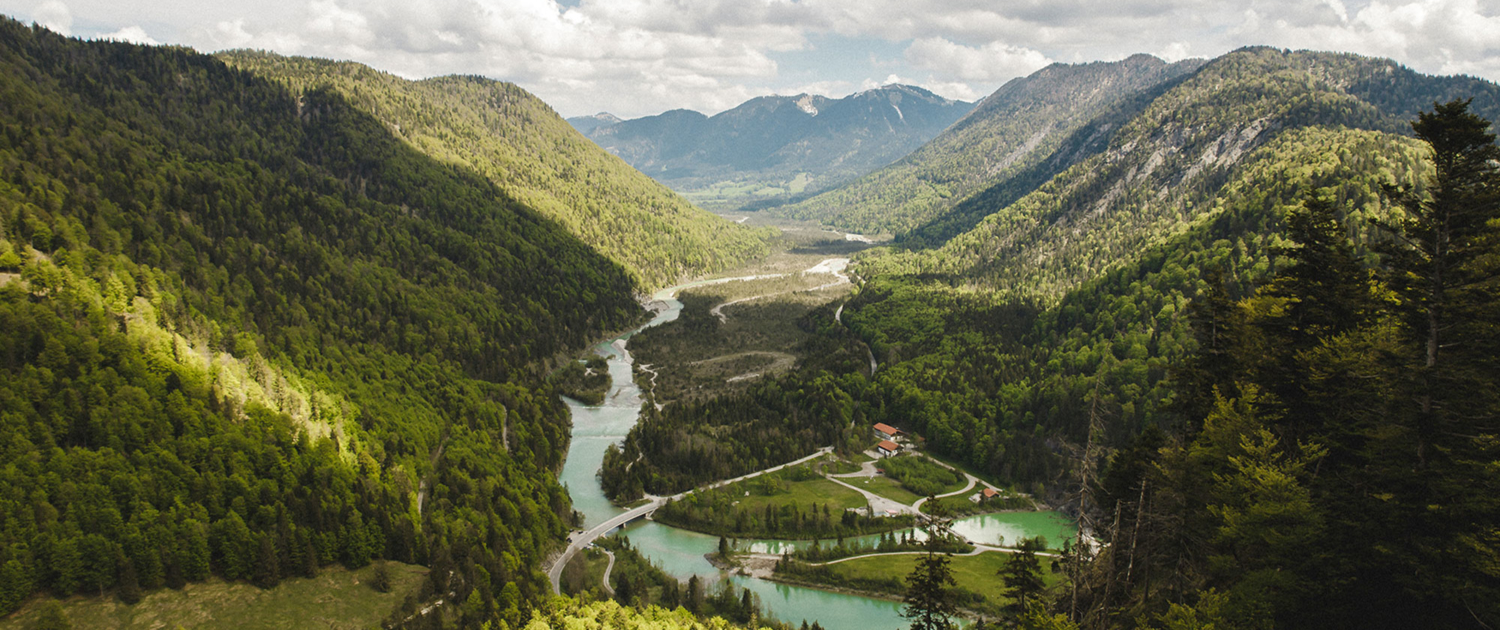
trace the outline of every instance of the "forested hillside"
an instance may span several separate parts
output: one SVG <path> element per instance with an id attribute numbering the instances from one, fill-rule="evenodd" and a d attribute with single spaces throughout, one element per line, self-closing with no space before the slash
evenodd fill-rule
<path id="1" fill-rule="evenodd" d="M 935 136 L 970 110 L 972 104 L 947 99 L 915 86 L 893 84 L 836 99 L 808 94 L 758 97 L 711 117 L 685 109 L 611 124 L 596 124 L 590 119 L 578 119 L 578 124 L 593 126 L 588 137 L 642 171 L 701 202 L 730 207 L 767 204 L 781 198 L 827 189 L 895 161 Z"/>
<path id="2" fill-rule="evenodd" d="M 1146 433 L 1114 459 L 1090 503 L 1101 533 L 1112 543 L 1098 559 L 1078 571 L 1079 619 L 1087 624 L 1118 624 L 1125 619 L 1194 620 L 1199 626 L 1235 628 L 1475 628 L 1500 623 L 1500 534 L 1500 436 L 1496 328 L 1500 321 L 1500 154 L 1489 122 L 1454 100 L 1423 114 L 1413 125 L 1432 162 L 1421 192 L 1404 187 L 1390 192 L 1401 215 L 1378 224 L 1386 236 L 1372 246 L 1381 262 L 1371 270 L 1349 237 L 1349 221 L 1335 197 L 1312 195 L 1286 215 L 1287 247 L 1276 251 L 1286 261 L 1270 280 L 1240 300 L 1215 281 L 1193 303 L 1198 351 L 1177 366 L 1176 385 L 1183 422 L 1168 433 Z"/>
<path id="3" fill-rule="evenodd" d="M 1261 160 L 1282 160 L 1299 150 L 1300 141 L 1289 139 L 1305 128 L 1351 128 L 1398 134 L 1421 107 L 1461 97 L 1475 97 L 1475 109 L 1486 116 L 1500 113 L 1500 87 L 1474 79 L 1424 77 L 1384 60 L 1345 55 L 1256 48 L 1237 51 L 1215 60 L 1155 100 L 1115 135 L 1106 151 L 1085 160 L 1009 206 L 997 208 L 974 229 L 949 241 L 939 250 L 888 259 L 882 268 L 897 272 L 943 273 L 1049 303 L 1083 282 L 1184 231 L 1222 209 L 1225 195 L 1240 194 L 1239 188 L 1227 185 L 1239 174 L 1259 170 Z M 1351 199 L 1356 208 L 1372 202 L 1378 183 Z M 1368 168 L 1373 172 L 1384 167 L 1376 151 Z M 1256 150 L 1279 140 L 1282 144 L 1272 151 Z"/>
<path id="4" fill-rule="evenodd" d="M 1068 464 L 1055 444 L 1087 440 L 1089 414 L 1107 414 L 1106 444 L 1118 445 L 1147 426 L 1174 421 L 1168 368 L 1196 349 L 1187 307 L 1213 269 L 1237 292 L 1249 292 L 1277 268 L 1284 214 L 1314 190 L 1334 200 L 1368 264 L 1379 261 L 1369 246 L 1383 237 L 1372 221 L 1389 219 L 1394 211 L 1383 190 L 1387 185 L 1420 186 L 1427 172 L 1422 146 L 1400 135 L 1422 104 L 1473 93 L 1477 110 L 1500 112 L 1500 86 L 1472 79 L 1426 77 L 1393 67 L 1390 62 L 1347 55 L 1247 49 L 1219 58 L 1157 99 L 1112 140 L 1110 150 L 1076 166 L 937 250 L 876 257 L 860 268 L 871 280 L 845 311 L 846 322 L 892 367 L 878 375 L 884 394 L 901 403 L 895 419 L 917 425 L 941 450 L 976 465 L 1019 479 L 1055 479 Z M 1374 93 L 1406 95 L 1404 99 L 1364 99 Z"/>
<path id="5" fill-rule="evenodd" d="M 975 105 L 965 117 L 931 141 L 899 161 L 847 185 L 775 211 L 788 216 L 819 221 L 855 232 L 906 234 L 934 221 L 943 225 L 922 238 L 938 243 L 970 227 L 985 215 L 1009 203 L 1075 163 L 1099 151 L 1124 121 L 1153 96 L 1152 89 L 1195 70 L 1202 61 L 1192 60 L 1169 64 L 1150 56 L 1138 55 L 1119 62 L 1099 62 L 1075 65 L 1053 64 L 1025 78 L 1015 79 Z M 1004 200 L 969 201 L 970 196 L 989 188 L 1005 188 L 1013 191 Z"/>
<path id="6" fill-rule="evenodd" d="M 265 585 L 336 562 L 356 567 L 382 556 L 431 566 L 423 597 L 470 603 L 463 615 L 521 623 L 525 608 L 548 588 L 537 567 L 573 519 L 568 497 L 554 479 L 568 436 L 567 410 L 536 374 L 549 358 L 641 318 L 629 273 L 473 170 L 424 155 L 334 89 L 298 91 L 187 49 L 80 41 L 5 19 L 0 28 L 0 396 L 0 612 L 31 594 L 113 593 L 128 602 L 145 590 L 218 576 Z"/>
<path id="7" fill-rule="evenodd" d="M 761 235 L 701 210 L 587 140 L 543 102 L 516 85 L 473 76 L 449 76 L 412 82 L 357 63 L 283 56 L 259 52 L 238 51 L 216 55 L 230 65 L 246 69 L 288 86 L 294 94 L 326 88 L 335 91 L 358 109 L 382 122 L 388 132 L 430 157 L 481 173 L 513 198 L 562 224 L 572 233 L 627 269 L 645 289 L 664 287 L 682 278 L 720 271 L 766 251 Z"/>
<path id="8" fill-rule="evenodd" d="M 631 437 L 644 459 L 624 471 L 650 470 L 649 481 L 702 471 L 681 446 L 715 435 L 746 443 L 718 447 L 752 460 L 764 435 L 741 437 L 725 429 L 773 404 L 818 421 L 806 430 L 841 438 L 848 423 L 885 422 L 923 435 L 932 450 L 1083 512 L 1093 530 L 1114 543 L 1106 556 L 1078 571 L 1077 617 L 1088 627 L 1460 627 L 1497 620 L 1497 505 L 1495 373 L 1496 253 L 1500 238 L 1500 183 L 1488 121 L 1500 112 L 1500 87 L 1477 79 L 1421 76 L 1383 59 L 1247 48 L 1218 59 L 1156 97 L 1111 138 L 1105 151 L 1062 173 L 940 249 L 866 257 L 855 270 L 867 281 L 842 311 L 849 330 L 873 346 L 882 366 L 872 378 L 838 364 L 820 364 L 734 399 L 649 418 Z M 827 339 L 849 334 L 833 325 Z"/>

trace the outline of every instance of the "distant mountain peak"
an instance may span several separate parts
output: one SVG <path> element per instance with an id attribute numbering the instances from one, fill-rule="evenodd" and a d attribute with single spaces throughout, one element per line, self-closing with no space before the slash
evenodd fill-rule
<path id="1" fill-rule="evenodd" d="M 812 96 L 807 94 L 803 94 L 798 96 L 795 103 L 798 108 L 812 116 L 817 116 L 819 111 L 815 104 Z"/>
<path id="2" fill-rule="evenodd" d="M 599 127 L 610 125 L 622 122 L 622 119 L 608 112 L 600 112 L 592 115 L 579 116 L 565 119 L 567 122 L 580 132 L 586 134 Z"/>
<path id="3" fill-rule="evenodd" d="M 836 99 L 817 94 L 763 95 L 711 116 L 683 109 L 592 128 L 584 133 L 607 151 L 678 191 L 717 190 L 723 181 L 741 182 L 735 187 L 754 191 L 747 195 L 736 192 L 726 196 L 724 204 L 761 201 L 778 194 L 800 194 L 810 189 L 828 188 L 896 160 L 946 128 L 969 111 L 973 104 L 946 99 L 914 86 L 893 84 Z M 577 126 L 579 119 L 568 119 Z"/>

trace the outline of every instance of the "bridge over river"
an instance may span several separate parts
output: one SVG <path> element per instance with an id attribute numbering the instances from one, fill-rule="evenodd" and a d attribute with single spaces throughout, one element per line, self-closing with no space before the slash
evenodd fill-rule
<path id="1" fill-rule="evenodd" d="M 790 462 L 734 478 L 713 483 L 667 497 L 650 497 L 647 503 L 615 516 L 583 532 L 575 532 L 569 536 L 569 546 L 556 557 L 547 571 L 554 593 L 561 593 L 560 586 L 561 573 L 566 564 L 581 550 L 593 544 L 595 540 L 614 530 L 638 519 L 647 517 L 667 502 L 681 499 L 697 491 L 704 491 L 745 480 L 817 459 L 831 452 L 833 447 L 824 447 L 810 455 Z"/>

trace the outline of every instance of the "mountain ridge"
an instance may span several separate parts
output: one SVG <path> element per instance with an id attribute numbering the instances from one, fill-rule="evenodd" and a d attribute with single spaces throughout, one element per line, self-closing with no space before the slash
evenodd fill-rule
<path id="1" fill-rule="evenodd" d="M 848 184 L 772 211 L 793 218 L 819 221 L 856 232 L 901 234 L 940 218 L 947 211 L 979 190 L 996 185 L 1045 160 L 1065 138 L 1120 100 L 1192 71 L 1201 61 L 1189 60 L 1170 64 L 1149 55 L 1135 55 L 1122 61 L 1079 64 L 1052 64 L 1028 76 L 1014 79 L 979 101 L 969 113 L 927 143 L 897 161 Z M 1064 161 L 1047 172 L 1054 173 L 1070 164 Z"/>
<path id="2" fill-rule="evenodd" d="M 592 144 L 537 97 L 513 84 L 475 76 L 457 75 L 410 81 L 356 63 L 293 57 L 250 51 L 229 51 L 215 55 L 229 64 L 267 76 L 300 91 L 326 87 L 338 91 L 388 125 L 396 135 L 430 156 L 474 169 L 529 206 L 559 221 L 576 235 L 630 271 L 645 293 L 685 278 L 718 271 L 766 252 L 763 235 L 706 212 Z"/>
<path id="3" fill-rule="evenodd" d="M 805 190 L 824 188 L 895 160 L 945 128 L 969 109 L 970 104 L 941 97 L 919 87 L 894 84 L 835 98 L 810 94 L 760 96 L 712 116 L 681 109 L 596 127 L 587 135 L 602 147 L 651 176 L 696 199 L 726 202 L 702 193 L 732 183 L 752 190 L 729 195 L 742 202 L 776 194 L 798 194 Z"/>

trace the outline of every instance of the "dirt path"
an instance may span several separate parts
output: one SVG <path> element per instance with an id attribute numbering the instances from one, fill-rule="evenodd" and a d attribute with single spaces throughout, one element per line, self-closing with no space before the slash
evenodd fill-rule
<path id="1" fill-rule="evenodd" d="M 801 272 L 802 275 L 813 274 L 831 274 L 835 276 L 835 280 L 809 289 L 797 289 L 742 298 L 721 303 L 711 309 L 710 313 L 719 319 L 721 323 L 727 321 L 727 317 L 723 313 L 724 308 L 733 305 L 755 300 L 797 293 L 811 293 L 842 285 L 850 282 L 848 276 L 842 273 L 849 263 L 849 258 L 829 258 L 808 269 Z M 771 277 L 783 277 L 791 274 L 779 274 Z"/>
<path id="2" fill-rule="evenodd" d="M 754 356 L 765 356 L 774 359 L 771 364 L 756 371 L 739 374 L 725 379 L 726 384 L 759 377 L 765 374 L 787 371 L 795 365 L 796 357 L 788 353 L 773 351 L 746 351 L 687 363 L 688 366 L 708 365 L 731 361 L 738 358 Z"/>

